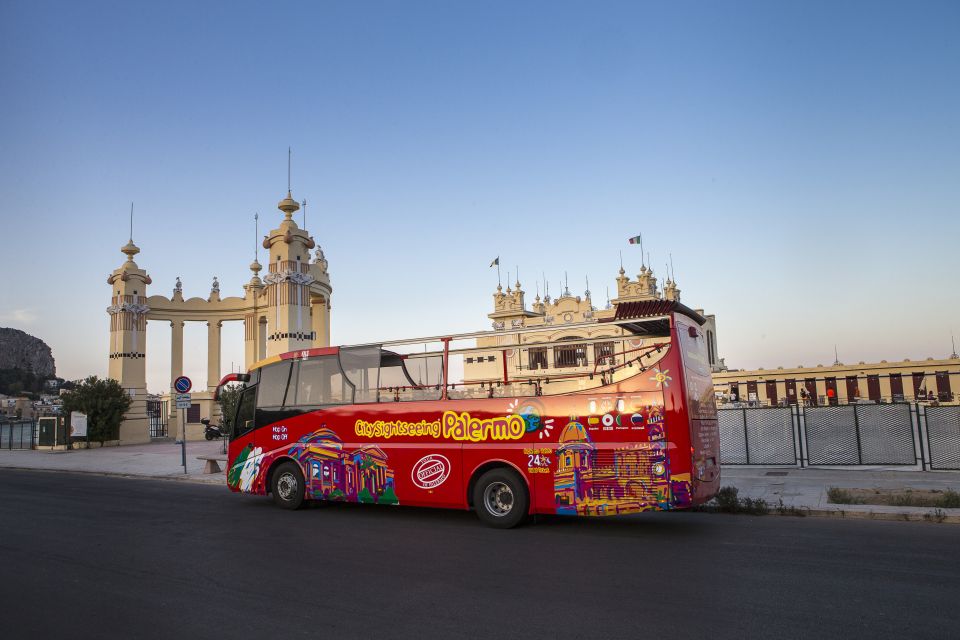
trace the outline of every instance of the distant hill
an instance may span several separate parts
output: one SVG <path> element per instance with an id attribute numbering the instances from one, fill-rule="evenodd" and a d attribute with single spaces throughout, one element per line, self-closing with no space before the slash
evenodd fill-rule
<path id="1" fill-rule="evenodd" d="M 18 370 L 40 379 L 53 378 L 56 374 L 55 363 L 51 349 L 45 342 L 20 330 L 9 328 L 0 328 L 0 370 Z"/>

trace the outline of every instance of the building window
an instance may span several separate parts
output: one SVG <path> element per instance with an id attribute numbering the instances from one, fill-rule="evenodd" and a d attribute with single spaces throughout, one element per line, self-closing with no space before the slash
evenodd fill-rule
<path id="1" fill-rule="evenodd" d="M 948 402 L 952 400 L 953 396 L 950 385 L 949 372 L 943 371 L 939 371 L 935 373 L 935 377 L 937 386 L 937 396 L 940 402 Z"/>
<path id="2" fill-rule="evenodd" d="M 554 347 L 554 365 L 558 368 L 586 366 L 587 362 L 586 350 L 586 346 L 582 344 L 570 344 Z"/>
<path id="3" fill-rule="evenodd" d="M 548 367 L 547 360 L 547 347 L 537 347 L 528 349 L 528 362 L 530 370 L 545 369 Z"/>
<path id="4" fill-rule="evenodd" d="M 708 330 L 707 333 L 708 362 L 712 367 L 715 363 L 715 356 L 714 339 L 713 332 Z"/>
<path id="5" fill-rule="evenodd" d="M 606 342 L 604 343 L 598 343 L 594 345 L 595 357 L 596 364 L 614 364 L 614 342 Z"/>

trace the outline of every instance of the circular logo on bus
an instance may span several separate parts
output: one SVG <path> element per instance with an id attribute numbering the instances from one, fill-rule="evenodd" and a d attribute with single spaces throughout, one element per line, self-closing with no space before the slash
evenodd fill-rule
<path id="1" fill-rule="evenodd" d="M 418 487 L 422 489 L 432 489 L 442 484 L 450 476 L 451 466 L 449 460 L 444 456 L 437 454 L 432 454 L 422 457 L 418 462 L 413 465 L 411 476 L 413 483 Z"/>

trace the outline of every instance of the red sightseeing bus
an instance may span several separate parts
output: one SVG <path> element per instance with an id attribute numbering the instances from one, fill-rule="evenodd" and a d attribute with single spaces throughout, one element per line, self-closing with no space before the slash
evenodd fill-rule
<path id="1" fill-rule="evenodd" d="M 566 325 L 562 328 L 608 329 L 605 344 L 615 339 L 618 349 L 606 348 L 590 363 L 585 347 L 601 339 L 581 340 L 584 356 L 569 373 L 546 376 L 543 369 L 523 367 L 530 351 L 560 344 L 536 342 L 544 327 L 291 352 L 259 362 L 246 374 L 229 374 L 220 383 L 244 382 L 230 440 L 227 482 L 232 491 L 272 496 L 279 506 L 295 510 L 309 500 L 318 500 L 473 509 L 486 524 L 513 528 L 531 514 L 566 514 L 593 516 L 688 508 L 713 498 L 720 485 L 717 415 L 701 315 L 676 302 L 655 301 L 620 305 L 616 316 L 605 321 Z M 451 382 L 454 368 L 485 359 L 504 358 L 501 378 Z M 410 344 L 438 344 L 435 350 L 411 351 Z M 457 343 L 475 341 L 460 349 Z"/>

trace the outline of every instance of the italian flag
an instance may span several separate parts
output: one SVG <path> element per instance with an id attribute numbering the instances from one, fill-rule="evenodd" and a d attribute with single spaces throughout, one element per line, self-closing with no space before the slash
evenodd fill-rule
<path id="1" fill-rule="evenodd" d="M 639 236 L 632 237 L 628 240 L 630 244 L 640 244 L 642 239 L 642 236 L 638 235 Z"/>

